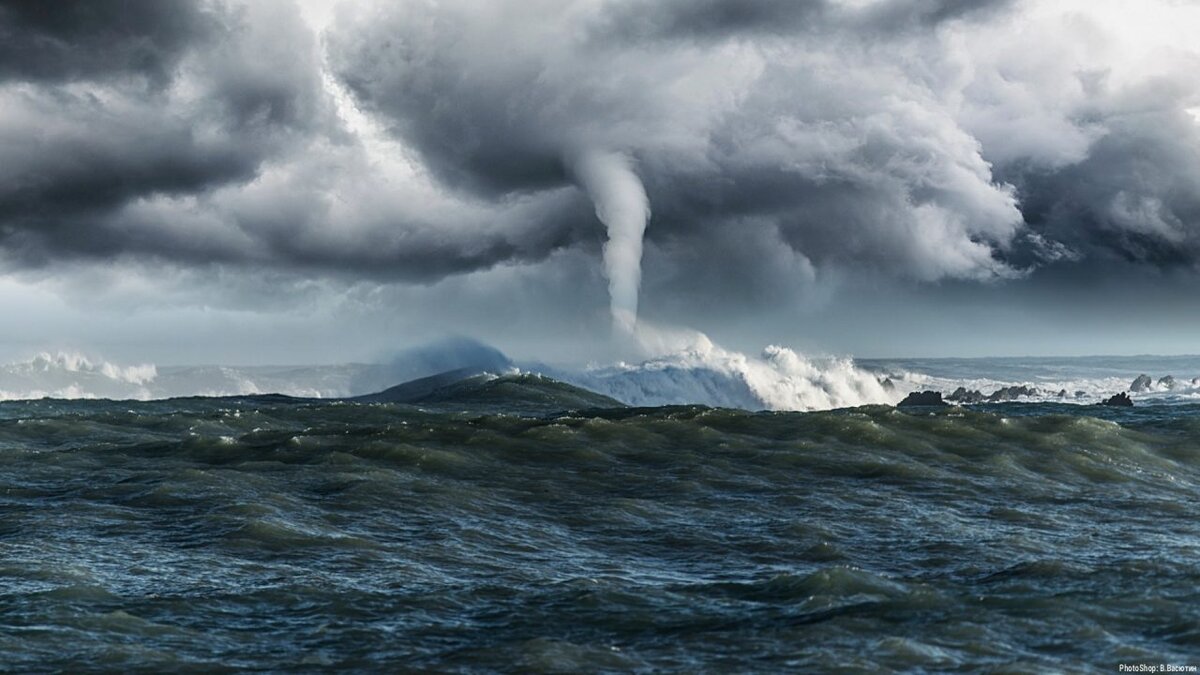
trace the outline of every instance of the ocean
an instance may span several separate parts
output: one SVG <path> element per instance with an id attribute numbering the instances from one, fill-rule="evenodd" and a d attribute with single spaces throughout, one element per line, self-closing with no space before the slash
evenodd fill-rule
<path id="1" fill-rule="evenodd" d="M 495 374 L 405 389 L 407 399 L 329 400 L 269 395 L 132 400 L 46 398 L 0 402 L 0 667 L 7 671 L 107 671 L 768 672 L 1118 672 L 1120 665 L 1200 667 L 1200 404 L 1193 396 L 1200 358 L 861 362 L 853 367 L 907 387 L 1024 383 L 1055 393 L 1013 401 L 947 408 L 898 408 L 883 403 L 810 411 L 736 409 L 687 404 L 629 407 L 608 396 L 533 374 Z M 1144 371 L 1155 381 L 1128 409 L 1094 405 L 1109 382 L 1123 387 Z M 162 373 L 111 368 L 105 377 L 150 388 Z M 676 366 L 647 368 L 659 383 Z M 105 370 L 75 365 L 83 380 Z"/>

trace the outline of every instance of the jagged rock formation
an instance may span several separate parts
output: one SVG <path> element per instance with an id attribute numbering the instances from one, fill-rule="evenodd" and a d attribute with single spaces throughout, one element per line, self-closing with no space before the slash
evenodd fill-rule
<path id="1" fill-rule="evenodd" d="M 988 401 L 992 402 L 1007 401 L 1015 400 L 1020 397 L 1027 397 L 1038 396 L 1042 393 L 1036 388 L 1023 385 L 1015 386 L 1005 387 L 995 391 L 988 397 Z"/>
<path id="2" fill-rule="evenodd" d="M 945 400 L 963 404 L 974 404 L 983 403 L 986 399 L 983 393 L 978 390 L 968 390 L 961 386 L 949 395 L 945 397 Z"/>
<path id="3" fill-rule="evenodd" d="M 926 391 L 922 392 L 914 392 L 905 397 L 898 405 L 898 407 L 944 406 L 948 405 L 943 399 L 940 392 L 932 391 Z"/>
<path id="4" fill-rule="evenodd" d="M 1140 374 L 1130 385 L 1129 391 L 1136 393 L 1148 391 L 1151 387 L 1153 382 L 1149 375 L 1144 374 Z"/>
<path id="5" fill-rule="evenodd" d="M 1100 403 L 1100 405 L 1119 407 L 1132 407 L 1134 404 L 1132 400 L 1127 393 L 1121 392 Z"/>

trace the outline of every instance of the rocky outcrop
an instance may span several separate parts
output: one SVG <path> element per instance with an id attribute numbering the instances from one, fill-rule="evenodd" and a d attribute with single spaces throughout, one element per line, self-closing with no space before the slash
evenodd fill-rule
<path id="1" fill-rule="evenodd" d="M 945 400 L 963 404 L 976 404 L 985 402 L 986 398 L 982 392 L 975 390 L 968 390 L 961 386 L 949 395 L 945 397 Z"/>
<path id="2" fill-rule="evenodd" d="M 1148 391 L 1152 386 L 1153 382 L 1149 375 L 1141 374 L 1132 382 L 1128 390 L 1135 393 L 1138 393 Z"/>
<path id="3" fill-rule="evenodd" d="M 1100 405 L 1119 407 L 1131 407 L 1134 405 L 1132 400 L 1127 393 L 1121 392 L 1100 403 Z"/>
<path id="4" fill-rule="evenodd" d="M 1169 390 L 1174 389 L 1178 386 L 1175 379 L 1172 375 L 1168 375 L 1161 378 L 1157 381 L 1157 386 L 1161 389 L 1165 389 Z"/>
<path id="5" fill-rule="evenodd" d="M 907 395 L 898 405 L 898 407 L 929 407 L 934 406 L 943 407 L 948 405 L 943 399 L 940 392 L 932 391 L 926 391 L 922 392 L 914 392 Z"/>
<path id="6" fill-rule="evenodd" d="M 1005 387 L 995 391 L 988 397 L 988 401 L 992 402 L 1009 401 L 1015 400 L 1021 397 L 1029 397 L 1038 396 L 1042 393 L 1036 388 L 1023 385 L 1015 386 Z"/>
<path id="7" fill-rule="evenodd" d="M 885 391 L 892 391 L 895 389 L 895 385 L 893 381 L 889 377 L 885 377 L 879 381 L 880 384 Z"/>

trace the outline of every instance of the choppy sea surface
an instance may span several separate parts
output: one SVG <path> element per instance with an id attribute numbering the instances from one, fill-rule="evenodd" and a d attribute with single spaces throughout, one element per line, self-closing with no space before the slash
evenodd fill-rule
<path id="1" fill-rule="evenodd" d="M 827 412 L 748 412 L 692 406 L 553 412 L 559 384 L 548 383 L 518 414 L 504 413 L 504 395 L 420 406 L 258 398 L 149 401 L 11 401 L 0 406 L 0 661 L 6 670 L 333 669 L 475 671 L 826 671 L 830 670 L 1115 671 L 1119 663 L 1199 664 L 1200 645 L 1200 405 L 1114 407 L 1024 404 L 904 411 L 882 405 Z"/>
<path id="2" fill-rule="evenodd" d="M 1116 672 L 1119 664 L 1200 664 L 1200 406 L 1182 399 L 1121 409 L 1050 402 L 900 410 L 883 405 L 821 412 L 754 412 L 693 406 L 621 408 L 549 380 L 512 376 L 451 390 L 420 404 L 334 402 L 269 396 L 152 401 L 46 400 L 0 402 L 0 667 L 8 671 L 183 670 L 527 672 L 804 672 L 853 671 Z"/>

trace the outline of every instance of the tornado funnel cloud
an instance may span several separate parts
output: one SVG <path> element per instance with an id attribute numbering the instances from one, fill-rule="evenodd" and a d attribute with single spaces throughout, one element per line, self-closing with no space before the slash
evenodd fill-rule
<path id="1" fill-rule="evenodd" d="M 632 333 L 637 321 L 643 238 L 650 212 L 649 201 L 642 182 L 633 169 L 632 160 L 624 153 L 594 151 L 581 154 L 574 162 L 574 173 L 593 203 L 597 216 L 607 229 L 609 236 L 603 252 L 605 270 L 609 285 L 611 311 L 615 329 L 627 333 Z"/>

